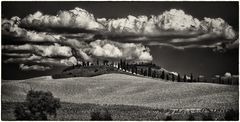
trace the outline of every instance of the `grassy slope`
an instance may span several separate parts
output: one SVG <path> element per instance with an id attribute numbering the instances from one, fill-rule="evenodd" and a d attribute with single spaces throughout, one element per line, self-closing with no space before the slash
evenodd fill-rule
<path id="1" fill-rule="evenodd" d="M 118 105 L 109 105 L 87 104 L 83 104 L 65 103 L 61 103 L 61 107 L 57 112 L 57 117 L 55 118 L 50 116 L 48 120 L 59 120 L 63 121 L 70 120 L 76 120 L 80 121 L 82 120 L 86 121 L 91 119 L 90 115 L 92 115 L 90 113 L 94 111 L 98 111 L 105 108 L 110 112 L 113 119 L 114 120 L 125 121 L 132 120 L 130 121 L 150 120 L 154 121 L 159 120 L 163 120 L 165 119 L 167 115 L 171 115 L 172 119 L 175 120 L 186 120 L 188 119 L 190 114 L 194 115 L 195 120 L 202 120 L 203 115 L 207 115 L 208 113 L 207 111 L 191 112 L 186 110 L 182 111 L 176 111 L 174 112 L 168 109 L 156 109 L 145 107 L 136 106 Z M 14 113 L 14 107 L 20 103 L 11 102 L 9 103 L 4 102 L 3 104 L 2 102 L 2 112 L 1 114 L 2 120 L 15 120 Z M 216 112 L 211 112 L 212 119 L 213 118 L 219 120 L 223 120 L 224 118 L 225 111 L 214 111 Z"/>
<path id="2" fill-rule="evenodd" d="M 49 77 L 43 77 L 24 80 L 18 81 L 2 81 L 2 101 L 4 102 L 23 101 L 25 98 L 26 92 L 32 88 L 36 90 L 47 90 L 52 92 L 57 97 L 61 98 L 61 101 L 67 102 L 78 103 L 112 104 L 116 104 L 133 105 L 163 108 L 223 108 L 238 107 L 238 86 L 233 86 L 216 84 L 206 83 L 186 83 L 168 82 L 158 79 L 145 78 L 132 76 L 121 74 L 107 74 L 93 77 L 83 77 L 60 79 L 52 79 Z"/>

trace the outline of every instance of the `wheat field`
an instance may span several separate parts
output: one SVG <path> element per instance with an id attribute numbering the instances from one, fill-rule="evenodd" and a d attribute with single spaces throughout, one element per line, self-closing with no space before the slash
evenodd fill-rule
<path id="1" fill-rule="evenodd" d="M 126 105 L 133 105 L 150 107 L 155 108 L 168 108 L 166 109 L 181 108 L 187 109 L 190 108 L 210 108 L 217 109 L 234 108 L 238 107 L 238 91 L 239 87 L 235 86 L 207 83 L 188 83 L 167 81 L 163 80 L 143 77 L 132 76 L 121 74 L 105 74 L 100 76 L 90 77 L 80 77 L 60 79 L 52 79 L 51 76 L 47 76 L 23 80 L 2 80 L 2 85 L 1 92 L 2 102 L 20 102 L 25 100 L 25 96 L 28 90 L 32 89 L 39 90 L 50 91 L 63 102 L 78 103 L 83 103 L 106 104 L 113 105 L 117 104 Z"/>

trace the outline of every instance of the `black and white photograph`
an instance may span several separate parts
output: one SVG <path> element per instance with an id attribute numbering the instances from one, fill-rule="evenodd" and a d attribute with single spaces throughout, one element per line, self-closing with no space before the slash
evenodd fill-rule
<path id="1" fill-rule="evenodd" d="M 1 1 L 1 121 L 7 121 L 239 121 L 239 1 Z"/>

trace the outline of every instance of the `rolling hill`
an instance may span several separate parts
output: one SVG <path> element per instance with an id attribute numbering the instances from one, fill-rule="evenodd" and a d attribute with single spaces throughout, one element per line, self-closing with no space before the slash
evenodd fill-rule
<path id="1" fill-rule="evenodd" d="M 131 76 L 130 75 L 111 73 L 113 74 L 106 74 L 93 77 L 81 77 L 58 79 L 54 79 L 50 76 L 41 77 L 23 80 L 8 80 L 2 80 L 2 102 L 15 102 L 24 101 L 26 93 L 29 89 L 51 91 L 55 96 L 60 98 L 62 102 L 79 103 L 109 104 L 114 104 L 133 105 L 150 107 L 155 108 L 211 108 L 215 109 L 220 108 L 233 108 L 238 107 L 238 91 L 239 87 L 235 86 L 207 83 L 192 83 L 174 82 L 170 82 L 163 80 L 150 78 Z"/>

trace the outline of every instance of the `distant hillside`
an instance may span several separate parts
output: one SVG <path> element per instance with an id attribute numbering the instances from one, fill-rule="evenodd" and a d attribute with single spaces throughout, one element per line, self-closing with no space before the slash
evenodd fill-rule
<path id="1" fill-rule="evenodd" d="M 87 62 L 83 62 L 83 64 L 68 67 L 61 72 L 62 73 L 52 75 L 52 78 L 57 79 L 61 78 L 80 77 L 91 77 L 100 75 L 104 74 L 115 73 L 123 74 L 132 75 L 143 77 L 156 78 L 164 80 L 167 80 L 175 82 L 194 82 L 215 83 L 222 84 L 235 85 L 239 85 L 238 76 L 234 76 L 227 78 L 223 77 L 217 78 L 213 78 L 210 80 L 208 80 L 203 76 L 194 77 L 193 74 L 187 75 L 186 74 L 182 75 L 179 74 L 175 72 L 171 72 L 152 63 L 134 63 L 130 64 L 127 62 L 122 60 L 118 63 L 114 62 L 109 63 L 108 61 L 103 61 L 103 63 L 99 65 L 99 62 L 95 63 Z"/>
<path id="2" fill-rule="evenodd" d="M 52 79 L 49 77 L 43 77 L 17 81 L 2 81 L 2 92 L 1 97 L 3 102 L 10 101 L 8 102 L 21 101 L 25 100 L 25 96 L 27 91 L 31 89 L 49 91 L 51 91 L 55 96 L 60 98 L 62 102 L 81 103 L 108 104 L 114 104 L 133 105 L 153 107 L 162 108 L 204 108 L 234 108 L 238 107 L 238 86 L 224 85 L 220 84 L 204 83 L 194 83 L 172 82 L 155 78 L 151 78 L 139 77 L 122 74 L 106 74 L 93 77 L 78 77 L 74 78 Z"/>
<path id="3" fill-rule="evenodd" d="M 76 67 L 78 66 L 74 67 L 70 67 L 65 69 L 62 73 L 58 74 L 55 74 L 51 77 L 56 78 L 61 78 L 78 77 L 90 77 L 99 75 L 104 74 L 110 73 L 119 72 L 118 69 L 110 66 L 101 65 L 103 66 L 96 66 Z"/>
<path id="4" fill-rule="evenodd" d="M 131 64 L 127 64 L 125 63 L 120 66 L 112 64 L 100 64 L 102 65 L 96 64 L 92 64 L 86 63 L 83 65 L 77 65 L 68 67 L 61 72 L 62 73 L 52 75 L 53 78 L 56 79 L 61 78 L 80 77 L 90 77 L 104 74 L 115 73 L 125 74 L 132 75 L 136 75 L 136 74 L 144 76 L 148 76 L 152 77 L 152 75 L 149 75 L 149 68 L 151 68 L 151 72 L 156 71 L 157 74 L 157 71 L 160 77 L 161 72 L 164 71 L 167 73 L 171 73 L 166 70 L 162 68 L 161 67 L 151 63 L 147 63 Z M 145 75 L 144 73 L 145 71 Z M 156 73 L 155 75 L 157 75 Z"/>

